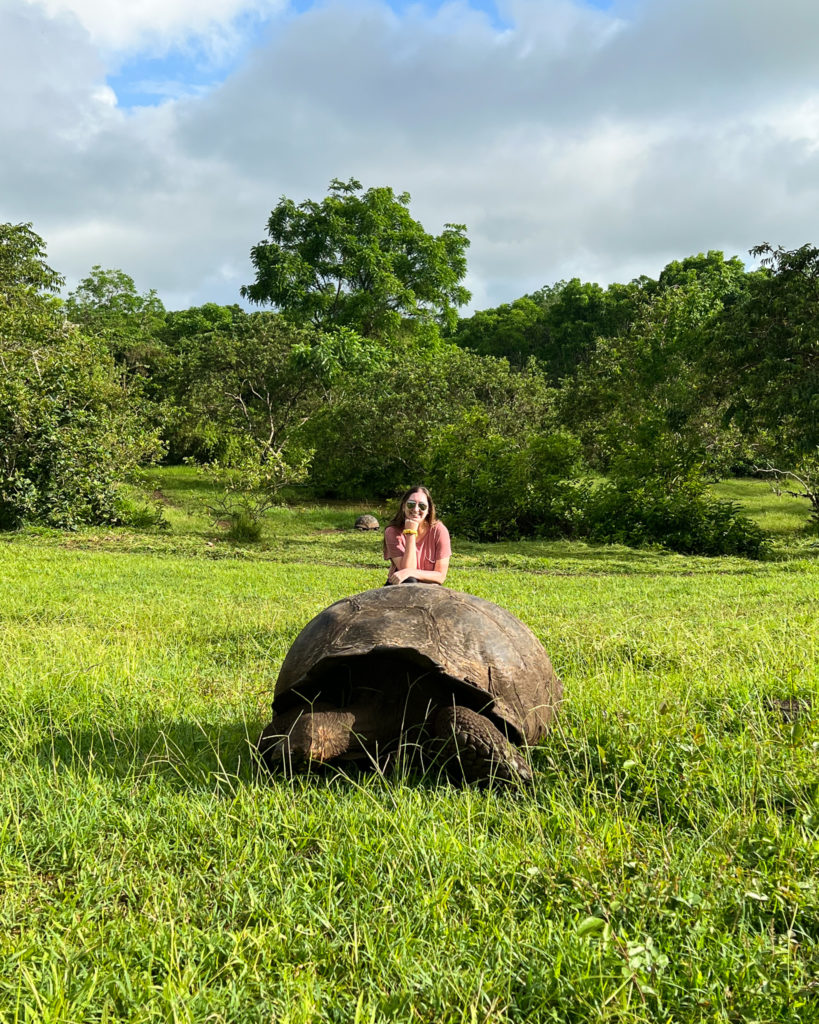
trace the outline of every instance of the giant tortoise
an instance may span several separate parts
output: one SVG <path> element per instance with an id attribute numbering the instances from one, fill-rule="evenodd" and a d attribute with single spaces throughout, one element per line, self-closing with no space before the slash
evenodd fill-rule
<path id="1" fill-rule="evenodd" d="M 310 764 L 355 760 L 378 764 L 401 751 L 414 750 L 444 758 L 450 771 L 471 782 L 493 777 L 510 782 L 532 778 L 529 765 L 515 747 L 537 743 L 545 734 L 561 700 L 562 686 L 541 643 L 530 629 L 509 612 L 483 598 L 430 584 L 408 583 L 370 590 L 338 601 L 314 617 L 297 636 L 282 665 L 275 687 L 272 720 L 260 737 L 258 750 L 267 766 L 296 770 Z"/>

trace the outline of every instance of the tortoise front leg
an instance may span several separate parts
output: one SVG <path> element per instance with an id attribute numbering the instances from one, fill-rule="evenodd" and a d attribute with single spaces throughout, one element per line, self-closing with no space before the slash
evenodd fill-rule
<path id="1" fill-rule="evenodd" d="M 448 772 L 469 782 L 484 782 L 494 779 L 507 782 L 530 782 L 534 775 L 526 760 L 488 718 L 466 707 L 454 705 L 441 708 L 435 716 L 433 723 L 433 733 L 442 743 L 441 752 Z"/>
<path id="2" fill-rule="evenodd" d="M 268 768 L 297 769 L 311 762 L 323 763 L 346 757 L 365 757 L 376 752 L 379 738 L 391 736 L 393 723 L 385 720 L 385 709 L 370 700 L 340 708 L 333 705 L 321 703 L 276 715 L 262 733 L 258 745 L 258 750 Z"/>
<path id="3" fill-rule="evenodd" d="M 269 725 L 263 730 L 258 743 L 258 750 L 269 770 L 282 767 L 286 770 L 299 767 L 310 760 L 322 761 L 345 751 L 351 741 L 352 717 L 333 705 L 318 704 L 295 707 L 286 712 L 275 715 Z"/>

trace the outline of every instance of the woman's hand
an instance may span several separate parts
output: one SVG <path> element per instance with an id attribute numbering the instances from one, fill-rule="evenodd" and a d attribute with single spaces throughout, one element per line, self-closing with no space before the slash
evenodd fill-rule
<path id="1" fill-rule="evenodd" d="M 406 578 L 416 576 L 418 571 L 417 569 L 404 568 L 406 569 L 397 569 L 392 575 L 390 579 L 392 584 L 402 584 Z"/>
<path id="2" fill-rule="evenodd" d="M 406 511 L 403 529 L 408 530 L 418 531 L 422 518 L 421 514 L 418 510 Z"/>

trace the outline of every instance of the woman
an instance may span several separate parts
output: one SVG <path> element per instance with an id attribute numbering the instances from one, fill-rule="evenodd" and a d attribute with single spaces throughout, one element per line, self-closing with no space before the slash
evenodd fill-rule
<path id="1" fill-rule="evenodd" d="M 387 585 L 413 582 L 442 584 L 446 578 L 451 554 L 450 538 L 447 528 L 437 519 L 434 504 L 427 489 L 421 485 L 409 489 L 402 497 L 398 512 L 386 528 L 383 547 L 384 557 L 391 562 Z"/>

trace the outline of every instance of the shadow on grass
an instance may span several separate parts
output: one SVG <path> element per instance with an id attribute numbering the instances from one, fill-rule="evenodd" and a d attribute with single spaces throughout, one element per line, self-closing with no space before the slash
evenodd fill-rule
<path id="1" fill-rule="evenodd" d="M 150 724 L 133 729 L 102 728 L 55 731 L 37 746 L 36 755 L 41 766 L 49 772 L 65 770 L 75 773 L 101 776 L 137 785 L 157 783 L 181 791 L 232 790 L 238 785 L 265 784 L 288 779 L 282 771 L 270 772 L 256 755 L 255 748 L 264 723 L 260 720 L 213 724 L 183 719 L 175 722 Z M 296 775 L 299 784 L 340 782 L 352 785 L 378 774 L 374 766 L 349 762 L 342 767 L 318 765 Z M 433 778 L 409 773 L 420 785 L 438 785 L 439 771 Z"/>
<path id="2" fill-rule="evenodd" d="M 453 785 L 453 779 L 440 762 L 427 754 L 397 759 L 392 753 L 381 766 L 368 761 L 348 761 L 341 764 L 314 765 L 294 773 L 268 769 L 256 754 L 256 743 L 264 725 L 261 721 L 209 724 L 182 719 L 171 723 L 146 725 L 135 729 L 57 730 L 35 748 L 40 767 L 50 773 L 65 771 L 80 776 L 96 776 L 138 787 L 159 785 L 180 792 L 233 792 L 239 787 L 285 783 L 297 788 L 335 786 L 355 788 L 364 785 L 410 786 L 428 792 Z M 507 796 L 519 791 L 516 787 L 493 781 L 480 785 L 480 789 L 499 787 Z"/>
<path id="3" fill-rule="evenodd" d="M 41 765 L 51 770 L 85 771 L 111 778 L 136 782 L 160 779 L 172 787 L 191 790 L 212 789 L 217 785 L 252 781 L 259 776 L 255 745 L 263 725 L 261 721 L 246 721 L 214 724 L 182 719 L 174 722 L 148 724 L 134 728 L 64 729 L 55 731 L 38 745 L 36 753 Z"/>

